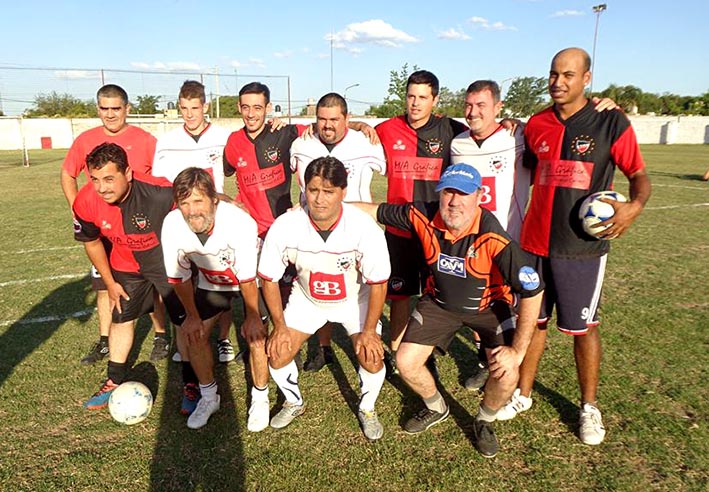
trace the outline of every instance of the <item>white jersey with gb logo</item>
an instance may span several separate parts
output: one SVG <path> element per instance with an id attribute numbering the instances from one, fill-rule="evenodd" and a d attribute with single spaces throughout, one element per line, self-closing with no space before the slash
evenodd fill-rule
<path id="1" fill-rule="evenodd" d="M 295 264 L 297 279 L 293 288 L 298 289 L 312 302 L 324 308 L 367 303 L 369 289 L 367 285 L 386 282 L 391 274 L 387 247 L 382 229 L 365 213 L 344 202 L 341 215 L 325 241 L 310 219 L 306 208 L 289 211 L 276 219 L 266 236 L 260 256 L 258 274 L 266 280 L 275 281 L 280 279 L 289 263 Z"/>
<path id="2" fill-rule="evenodd" d="M 162 229 L 161 240 L 167 276 L 170 283 L 180 283 L 188 280 L 192 275 L 192 263 L 198 270 L 197 286 L 203 290 L 220 291 L 238 291 L 240 283 L 254 280 L 256 275 L 259 239 L 258 240 L 256 222 L 245 212 L 230 203 L 219 201 L 217 207 L 213 228 L 204 245 L 198 236 L 190 230 L 179 209 L 172 210 L 166 217 Z"/>
<path id="3" fill-rule="evenodd" d="M 472 138 L 469 130 L 458 135 L 451 141 L 451 164 L 463 163 L 471 165 L 479 171 L 482 177 L 483 191 L 481 206 L 492 212 L 506 231 L 514 240 L 519 241 L 522 221 L 526 209 L 531 181 L 531 172 L 522 165 L 524 146 L 523 128 L 518 127 L 513 135 L 501 126 L 494 133 L 480 143 Z"/>

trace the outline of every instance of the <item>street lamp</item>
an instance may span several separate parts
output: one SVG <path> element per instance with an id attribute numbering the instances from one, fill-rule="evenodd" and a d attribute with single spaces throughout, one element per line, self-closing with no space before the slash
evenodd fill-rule
<path id="1" fill-rule="evenodd" d="M 598 29 L 600 17 L 601 13 L 607 9 L 607 4 L 600 4 L 592 7 L 593 11 L 596 15 L 596 19 L 594 36 L 593 45 L 592 63 L 591 68 L 592 77 L 590 85 L 590 92 L 592 96 L 593 90 L 593 84 L 595 77 L 594 69 L 595 65 L 596 57 L 596 45 L 598 34 Z"/>
<path id="2" fill-rule="evenodd" d="M 344 90 L 343 97 L 346 101 L 347 99 L 347 91 L 352 88 L 357 87 L 361 84 L 357 83 L 356 83 L 349 86 L 347 86 Z"/>

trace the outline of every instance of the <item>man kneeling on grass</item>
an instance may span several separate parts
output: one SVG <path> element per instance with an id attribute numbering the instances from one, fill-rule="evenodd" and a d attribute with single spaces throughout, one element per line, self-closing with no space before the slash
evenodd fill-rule
<path id="1" fill-rule="evenodd" d="M 269 412 L 268 393 L 268 375 L 265 345 L 267 330 L 259 313 L 259 296 L 256 280 L 258 242 L 256 222 L 244 211 L 229 202 L 219 201 L 213 179 L 205 169 L 190 167 L 179 173 L 173 183 L 174 200 L 178 208 L 166 216 L 162 231 L 162 241 L 166 272 L 188 315 L 177 332 L 177 340 L 183 366 L 184 394 L 181 413 L 190 415 L 186 426 L 195 429 L 206 425 L 210 416 L 221 407 L 214 374 L 214 361 L 209 340 L 211 331 L 221 314 L 231 309 L 231 300 L 241 292 L 245 316 L 242 333 L 249 345 L 251 374 L 254 386 L 248 424 L 249 431 L 260 431 L 268 425 Z M 197 289 L 192 286 L 192 264 L 197 268 Z"/>
<path id="2" fill-rule="evenodd" d="M 380 322 L 390 270 L 387 248 L 383 232 L 369 216 L 344 201 L 347 184 L 347 173 L 343 163 L 333 156 L 316 158 L 306 167 L 304 193 L 307 204 L 304 208 L 290 211 L 277 218 L 269 230 L 262 249 L 258 272 L 263 281 L 262 289 L 274 326 L 267 345 L 271 375 L 286 399 L 282 410 L 271 419 L 271 428 L 284 428 L 305 411 L 305 404 L 298 385 L 298 371 L 293 358 L 305 341 L 327 322 L 341 323 L 351 337 L 359 364 L 362 396 L 359 406 L 358 416 L 364 435 L 371 440 L 382 438 L 383 429 L 375 411 L 375 404 L 385 377 Z M 289 263 L 296 265 L 297 277 L 287 304 L 283 310 L 278 283 Z"/>
<path id="3" fill-rule="evenodd" d="M 478 171 L 468 164 L 450 165 L 442 175 L 436 188 L 441 203 L 377 204 L 356 203 L 383 224 L 411 231 L 421 239 L 430 274 L 424 294 L 411 314 L 403 340 L 395 358 L 402 379 L 424 399 L 425 407 L 405 423 L 404 430 L 411 434 L 422 432 L 447 418 L 449 409 L 425 363 L 435 349 L 444 354 L 458 329 L 468 326 L 479 334 L 489 362 L 490 377 L 485 385 L 484 397 L 473 425 L 476 449 L 485 457 L 494 457 L 499 447 L 493 426 L 497 412 L 512 395 L 519 377 L 519 368 L 534 330 L 540 307 L 543 285 L 527 256 L 505 231 L 492 213 L 479 207 L 483 196 L 482 179 Z M 514 292 L 521 297 L 517 320 L 513 308 Z"/>

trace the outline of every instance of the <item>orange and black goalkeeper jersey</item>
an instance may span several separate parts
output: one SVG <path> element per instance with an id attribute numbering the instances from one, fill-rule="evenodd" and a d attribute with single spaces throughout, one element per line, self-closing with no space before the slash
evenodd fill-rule
<path id="1" fill-rule="evenodd" d="M 459 313 L 474 313 L 485 310 L 493 301 L 502 300 L 512 305 L 514 292 L 523 297 L 531 297 L 542 291 L 544 287 L 530 257 L 507 234 L 492 213 L 483 209 L 465 233 L 456 238 L 447 229 L 438 211 L 439 203 L 424 203 L 416 202 L 402 205 L 382 204 L 378 207 L 377 220 L 383 224 L 409 230 L 420 238 L 423 247 L 426 263 L 430 271 L 425 291 L 443 309 Z"/>

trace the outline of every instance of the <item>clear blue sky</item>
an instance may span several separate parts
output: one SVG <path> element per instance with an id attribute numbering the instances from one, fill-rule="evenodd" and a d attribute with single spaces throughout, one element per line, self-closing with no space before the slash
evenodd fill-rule
<path id="1" fill-rule="evenodd" d="M 332 90 L 342 93 L 349 85 L 360 84 L 346 91 L 355 112 L 361 112 L 370 103 L 380 103 L 387 93 L 390 72 L 406 63 L 435 72 L 443 85 L 455 91 L 482 77 L 505 82 L 516 76 L 546 76 L 552 54 L 571 45 L 592 51 L 596 17 L 591 8 L 602 1 L 510 0 L 460 2 L 356 0 L 347 8 L 341 2 L 291 1 L 254 2 L 165 0 L 77 1 L 56 2 L 27 0 L 3 2 L 0 19 L 0 98 L 5 113 L 16 114 L 30 105 L 36 93 L 55 90 L 90 99 L 102 82 L 97 72 L 3 70 L 7 67 L 44 67 L 82 69 L 106 69 L 104 81 L 121 83 L 131 95 L 158 94 L 173 98 L 186 75 L 166 76 L 114 73 L 109 69 L 170 71 L 176 69 L 219 73 L 219 93 L 232 95 L 246 82 L 259 79 L 271 86 L 275 102 L 285 100 L 286 79 L 268 79 L 264 75 L 289 75 L 294 107 Z M 698 95 L 709 91 L 709 3 L 705 0 L 678 0 L 671 2 L 632 0 L 606 0 L 607 10 L 601 14 L 597 44 L 594 89 L 601 90 L 611 83 L 636 85 L 646 92 Z M 217 92 L 215 76 L 203 79 L 210 92 Z"/>

